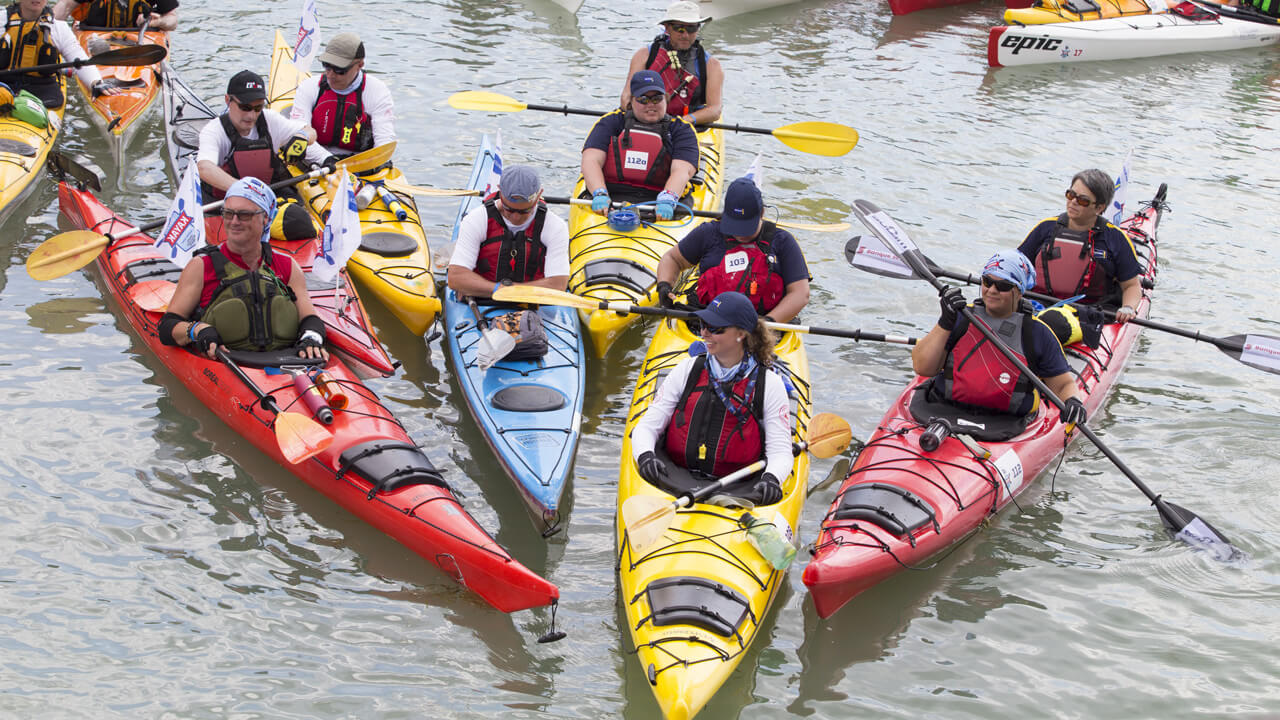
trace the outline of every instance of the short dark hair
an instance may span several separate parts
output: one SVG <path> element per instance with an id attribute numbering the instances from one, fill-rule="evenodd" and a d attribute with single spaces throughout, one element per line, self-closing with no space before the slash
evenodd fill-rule
<path id="1" fill-rule="evenodd" d="M 1073 186 L 1077 180 L 1083 183 L 1093 196 L 1096 204 L 1105 207 L 1109 205 L 1114 195 L 1114 182 L 1108 174 L 1096 168 L 1081 171 L 1074 176 L 1071 182 Z"/>

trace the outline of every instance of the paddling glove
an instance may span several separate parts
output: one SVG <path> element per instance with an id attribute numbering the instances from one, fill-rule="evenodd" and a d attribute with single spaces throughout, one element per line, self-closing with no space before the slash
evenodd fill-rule
<path id="1" fill-rule="evenodd" d="M 591 207 L 593 212 L 601 214 L 605 213 L 609 208 L 611 204 L 611 200 L 606 188 L 600 188 L 593 193 Z"/>
<path id="2" fill-rule="evenodd" d="M 674 305 L 674 300 L 670 297 L 673 290 L 671 283 L 663 281 L 657 283 L 656 289 L 658 297 L 658 301 L 661 307 L 667 309 L 672 309 Z"/>
<path id="3" fill-rule="evenodd" d="M 937 325 L 944 330 L 949 331 L 954 329 L 958 313 L 968 304 L 959 287 L 953 286 L 946 286 L 939 292 L 941 313 Z"/>
<path id="4" fill-rule="evenodd" d="M 758 505 L 771 505 L 781 501 L 783 497 L 783 493 L 779 482 L 775 476 L 766 472 L 754 486 L 754 494 L 759 497 Z"/>
<path id="5" fill-rule="evenodd" d="M 296 343 L 298 348 L 313 347 L 319 347 L 324 344 L 326 337 L 326 326 L 319 316 L 312 314 L 302 319 L 299 324 L 300 334 Z"/>
<path id="6" fill-rule="evenodd" d="M 1087 413 L 1081 400 L 1076 397 L 1072 397 L 1065 401 L 1062 415 L 1063 423 L 1071 425 L 1084 425 L 1087 420 Z"/>
<path id="7" fill-rule="evenodd" d="M 223 342 L 217 330 L 212 325 L 207 325 L 195 335 L 194 341 L 201 353 L 207 354 L 210 348 L 215 345 L 222 345 Z"/>
<path id="8" fill-rule="evenodd" d="M 322 161 L 321 166 L 322 166 L 331 170 L 336 170 L 336 166 L 339 159 L 336 155 L 331 154 Z"/>
<path id="9" fill-rule="evenodd" d="M 639 474 L 647 481 L 656 485 L 664 482 L 668 480 L 668 472 L 665 463 L 657 457 L 653 451 L 647 451 L 642 453 L 637 462 Z"/>
<path id="10" fill-rule="evenodd" d="M 302 160 L 306 153 L 308 142 L 307 138 L 303 137 L 292 137 L 284 147 L 284 158 L 287 163 L 292 164 L 297 164 Z"/>
<path id="11" fill-rule="evenodd" d="M 657 197 L 655 212 L 659 220 L 670 220 L 674 217 L 675 207 L 678 198 L 673 194 L 664 190 Z"/>

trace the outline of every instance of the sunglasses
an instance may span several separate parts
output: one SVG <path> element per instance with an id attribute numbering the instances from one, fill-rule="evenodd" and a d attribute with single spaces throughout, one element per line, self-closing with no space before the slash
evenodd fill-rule
<path id="1" fill-rule="evenodd" d="M 700 25 L 698 24 L 668 23 L 667 26 L 671 33 L 677 33 L 694 34 L 698 32 Z"/>
<path id="2" fill-rule="evenodd" d="M 537 202 L 527 208 L 520 209 L 511 207 L 504 201 L 502 205 L 502 210 L 509 214 L 522 217 L 534 212 L 537 208 Z"/>
<path id="3" fill-rule="evenodd" d="M 223 208 L 221 211 L 221 215 L 224 220 L 237 220 L 241 222 L 247 222 L 257 215 L 261 214 L 265 215 L 264 210 L 234 210 Z"/>
<path id="4" fill-rule="evenodd" d="M 263 111 L 265 107 L 265 103 L 253 104 L 249 104 L 241 102 L 237 102 L 236 104 L 241 111 L 246 113 L 250 112 L 259 113 Z"/>
<path id="5" fill-rule="evenodd" d="M 322 62 L 322 67 L 324 71 L 335 73 L 333 74 L 343 75 L 349 72 L 354 67 L 354 63 L 344 67 L 340 67 L 327 63 Z"/>
<path id="6" fill-rule="evenodd" d="M 701 332 L 708 335 L 722 335 L 728 328 L 728 326 L 718 327 L 711 327 L 703 325 Z"/>
<path id="7" fill-rule="evenodd" d="M 1095 200 L 1084 195 L 1079 194 L 1072 190 L 1068 189 L 1065 193 L 1065 197 L 1070 201 L 1074 202 L 1081 207 L 1088 207 L 1094 204 Z"/>
<path id="8" fill-rule="evenodd" d="M 656 104 L 665 100 L 666 98 L 664 94 L 656 93 L 652 93 L 634 98 L 637 103 L 645 105 Z"/>
<path id="9" fill-rule="evenodd" d="M 1016 287 L 1015 284 L 1007 281 L 997 279 L 987 276 L 983 276 L 981 282 L 984 287 L 993 287 L 998 291 L 1003 293 L 1012 291 Z"/>

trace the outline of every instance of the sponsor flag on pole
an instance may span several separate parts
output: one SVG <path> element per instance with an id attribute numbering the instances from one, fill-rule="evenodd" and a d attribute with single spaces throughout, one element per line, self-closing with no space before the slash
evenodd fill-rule
<path id="1" fill-rule="evenodd" d="M 324 229 L 319 256 L 314 260 L 313 273 L 322 280 L 333 281 L 338 277 L 338 273 L 361 243 L 361 231 L 357 207 L 349 173 L 344 171 L 330 207 L 330 214 Z"/>
<path id="2" fill-rule="evenodd" d="M 1124 209 L 1127 198 L 1130 175 L 1130 165 L 1133 153 L 1131 148 L 1126 155 L 1120 172 L 1115 181 L 1114 193 L 1110 207 L 1106 213 L 1107 219 L 1113 224 L 1118 226 L 1125 217 Z"/>
<path id="3" fill-rule="evenodd" d="M 182 268 L 188 263 L 195 251 L 206 244 L 205 231 L 200 183 L 194 156 L 189 163 L 181 179 L 177 193 L 169 210 L 166 224 L 155 242 L 155 246 L 167 253 L 170 259 Z"/>
<path id="4" fill-rule="evenodd" d="M 313 61 L 319 51 L 320 37 L 316 0 L 303 0 L 301 17 L 294 48 L 294 64 L 301 71 L 309 71 Z"/>

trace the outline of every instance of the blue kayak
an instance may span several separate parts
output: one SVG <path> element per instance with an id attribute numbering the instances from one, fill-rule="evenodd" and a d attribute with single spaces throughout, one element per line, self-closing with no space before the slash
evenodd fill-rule
<path id="1" fill-rule="evenodd" d="M 487 441 L 533 513 L 545 536 L 560 530 L 560 508 L 580 436 L 584 380 L 584 349 L 577 309 L 556 306 L 538 307 L 550 347 L 543 357 L 527 360 L 501 360 L 483 371 L 477 361 L 482 338 L 474 313 L 468 302 L 449 289 L 444 300 L 445 336 L 450 358 L 468 406 Z M 497 168 L 501 167 L 497 150 L 485 135 L 472 170 L 469 188 L 484 190 L 497 187 Z M 457 228 L 466 213 L 483 202 L 481 198 L 471 196 L 462 202 L 455 224 L 453 243 L 457 241 Z M 514 307 L 479 304 L 477 309 L 487 318 L 511 311 Z"/>

